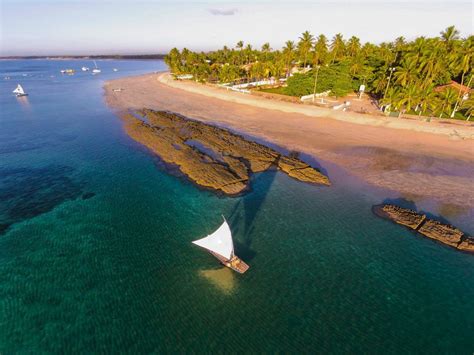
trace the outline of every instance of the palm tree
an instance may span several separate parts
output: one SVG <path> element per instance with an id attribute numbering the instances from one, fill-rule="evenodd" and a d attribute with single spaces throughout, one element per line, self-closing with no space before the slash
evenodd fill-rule
<path id="1" fill-rule="evenodd" d="M 459 71 L 461 71 L 461 86 L 459 89 L 456 101 L 455 106 L 452 113 L 451 112 L 451 117 L 453 117 L 459 104 L 462 99 L 461 95 L 462 93 L 462 87 L 464 83 L 466 73 L 471 72 L 473 68 L 474 52 L 474 46 L 470 44 L 467 40 L 465 44 L 462 48 L 461 56 L 457 56 L 456 60 L 452 62 L 456 64 L 454 64 Z M 472 74 L 467 87 L 470 87 L 473 78 Z"/>
<path id="2" fill-rule="evenodd" d="M 262 52 L 264 53 L 265 61 L 267 60 L 268 53 L 270 52 L 272 48 L 271 48 L 269 43 L 267 42 L 262 45 Z"/>
<path id="3" fill-rule="evenodd" d="M 399 51 L 403 49 L 403 48 L 406 44 L 406 39 L 402 36 L 400 36 L 396 38 L 394 44 L 396 50 Z"/>
<path id="4" fill-rule="evenodd" d="M 176 74 L 180 74 L 181 70 L 180 65 L 181 67 L 181 54 L 177 48 L 174 48 L 170 50 L 170 51 L 164 58 L 165 62 L 169 67 L 171 71 L 172 72 Z"/>
<path id="5" fill-rule="evenodd" d="M 225 44 L 223 48 L 223 50 L 222 48 L 224 62 L 228 62 L 228 56 L 230 51 L 228 47 Z"/>
<path id="6" fill-rule="evenodd" d="M 428 110 L 432 112 L 436 107 L 437 105 L 437 94 L 434 90 L 434 87 L 435 86 L 431 85 L 421 92 L 419 104 L 418 105 L 419 113 L 418 111 L 419 116 L 426 113 Z"/>
<path id="7" fill-rule="evenodd" d="M 303 34 L 299 37 L 298 48 L 300 52 L 300 55 L 302 55 L 304 59 L 303 64 L 304 62 L 303 67 L 306 67 L 308 54 L 313 45 L 314 37 L 309 31 L 306 31 L 302 33 Z"/>
<path id="8" fill-rule="evenodd" d="M 432 42 L 430 47 L 423 51 L 421 56 L 418 61 L 421 73 L 425 78 L 425 83 L 431 83 L 442 71 L 445 66 L 443 58 L 445 57 L 444 49 L 440 46 L 438 42 Z"/>
<path id="9" fill-rule="evenodd" d="M 334 63 L 335 59 L 341 56 L 344 52 L 344 42 L 342 34 L 339 33 L 334 36 L 330 47 L 332 52 L 333 56 L 331 63 Z"/>
<path id="10" fill-rule="evenodd" d="M 395 73 L 395 77 L 398 84 L 402 86 L 402 87 L 407 86 L 412 82 L 416 80 L 417 76 L 417 70 L 418 68 L 415 61 L 411 58 L 407 58 L 402 64 L 401 68 L 397 68 L 397 70 Z"/>
<path id="11" fill-rule="evenodd" d="M 327 63 L 327 53 L 328 55 L 327 39 L 325 35 L 321 34 L 322 35 L 319 35 L 314 48 L 315 52 L 315 64 L 318 65 L 322 65 Z"/>
<path id="12" fill-rule="evenodd" d="M 291 63 L 293 59 L 295 47 L 295 45 L 293 41 L 288 41 L 285 43 L 285 47 L 283 49 L 283 54 L 285 55 L 286 61 L 286 69 L 287 67 L 286 75 L 288 78 L 291 68 Z"/>
<path id="13" fill-rule="evenodd" d="M 418 62 L 422 57 L 425 52 L 426 52 L 428 43 L 425 37 L 421 36 L 421 37 L 416 38 L 414 42 L 411 44 L 410 49 L 410 56 L 411 56 Z"/>
<path id="14" fill-rule="evenodd" d="M 471 117 L 474 113 L 474 96 L 471 95 L 467 100 L 463 101 L 461 101 L 460 110 L 466 109 L 465 110 L 465 116 L 467 116 L 467 121 L 470 120 Z"/>
<path id="15" fill-rule="evenodd" d="M 399 107 L 404 107 L 407 112 L 413 111 L 420 101 L 421 94 L 420 90 L 416 85 L 412 84 L 400 93 L 402 94 L 397 104 L 398 104 Z"/>
<path id="16" fill-rule="evenodd" d="M 348 41 L 347 45 L 349 53 L 349 54 L 351 57 L 355 57 L 358 53 L 361 47 L 360 40 L 360 39 L 354 36 L 352 36 Z"/>
<path id="17" fill-rule="evenodd" d="M 244 42 L 241 40 L 237 42 L 236 47 L 239 51 L 239 64 L 242 64 L 242 51 L 244 46 Z"/>
<path id="18" fill-rule="evenodd" d="M 251 60 L 252 52 L 253 54 L 253 49 L 251 45 L 249 44 L 248 44 L 245 49 L 245 53 L 247 61 L 247 65 L 250 64 Z"/>
<path id="19" fill-rule="evenodd" d="M 441 100 L 441 108 L 439 118 L 441 118 L 443 114 L 443 113 L 447 113 L 448 117 L 449 116 L 454 105 L 457 97 L 457 94 L 455 90 L 450 87 L 449 87 L 443 91 L 440 96 Z"/>
<path id="20" fill-rule="evenodd" d="M 279 78 L 286 74 L 286 65 L 284 60 L 282 59 L 281 59 L 277 61 L 273 64 L 272 73 L 272 75 L 277 77 Z"/>
<path id="21" fill-rule="evenodd" d="M 440 36 L 442 40 L 445 44 L 448 50 L 452 49 L 452 44 L 455 40 L 459 39 L 459 36 L 460 32 L 454 27 L 456 26 L 450 26 L 445 29 L 445 30 L 440 32 Z"/>
<path id="22" fill-rule="evenodd" d="M 363 70 L 364 66 L 364 57 L 361 55 L 359 54 L 353 58 L 351 62 L 350 71 L 350 73 L 353 77 Z"/>
<path id="23" fill-rule="evenodd" d="M 397 110 L 399 109 L 399 105 L 398 103 L 401 97 L 399 89 L 395 87 L 390 87 L 387 91 L 386 95 L 380 100 L 380 105 L 385 106 L 389 106 L 394 109 Z"/>
<path id="24" fill-rule="evenodd" d="M 385 70 L 383 70 L 378 73 L 376 77 L 372 83 L 372 86 L 376 94 L 382 94 L 387 87 L 388 83 L 388 77 Z"/>

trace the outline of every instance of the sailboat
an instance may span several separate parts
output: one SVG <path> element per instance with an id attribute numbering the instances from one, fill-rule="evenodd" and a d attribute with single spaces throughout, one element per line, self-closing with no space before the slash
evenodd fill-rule
<path id="1" fill-rule="evenodd" d="M 249 268 L 249 266 L 234 254 L 234 249 L 232 235 L 230 228 L 225 218 L 223 224 L 213 233 L 204 238 L 191 242 L 207 250 L 225 266 L 228 267 L 237 272 L 242 273 L 246 272 Z"/>
<path id="2" fill-rule="evenodd" d="M 86 72 L 84 71 L 88 71 L 91 70 L 87 67 L 83 66 L 82 69 L 81 67 L 82 71 Z"/>
<path id="3" fill-rule="evenodd" d="M 93 74 L 97 74 L 102 72 L 101 71 L 97 66 L 95 59 L 94 62 L 95 67 L 92 71 Z"/>
<path id="4" fill-rule="evenodd" d="M 16 94 L 16 98 L 17 97 L 27 96 L 28 94 L 24 91 L 23 87 L 19 84 L 18 84 L 17 88 L 12 92 Z"/>

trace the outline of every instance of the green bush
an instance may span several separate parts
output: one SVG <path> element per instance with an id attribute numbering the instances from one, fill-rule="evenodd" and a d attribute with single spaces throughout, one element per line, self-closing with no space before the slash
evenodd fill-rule
<path id="1" fill-rule="evenodd" d="M 332 94 L 339 97 L 344 96 L 357 89 L 357 83 L 352 81 L 349 71 L 349 64 L 342 62 L 328 66 L 323 66 L 319 69 L 316 92 L 319 93 L 330 90 Z M 293 96 L 302 96 L 312 94 L 314 90 L 314 87 L 316 71 L 313 70 L 305 74 L 296 74 L 288 79 L 285 94 Z"/>
<path id="2" fill-rule="evenodd" d="M 296 74 L 287 79 L 287 86 L 284 91 L 287 95 L 300 97 L 301 96 L 307 95 L 313 92 L 314 78 L 307 74 Z"/>

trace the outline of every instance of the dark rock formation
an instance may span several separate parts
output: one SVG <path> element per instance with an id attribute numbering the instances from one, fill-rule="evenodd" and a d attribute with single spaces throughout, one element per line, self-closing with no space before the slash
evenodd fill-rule
<path id="1" fill-rule="evenodd" d="M 295 157 L 287 157 L 268 147 L 248 140 L 227 130 L 185 118 L 176 114 L 161 111 L 143 110 L 134 114 L 128 114 L 124 116 L 126 131 L 131 138 L 144 145 L 158 155 L 165 162 L 177 165 L 181 171 L 191 180 L 200 186 L 221 192 L 227 195 L 237 195 L 248 189 L 249 179 L 251 173 L 261 172 L 273 167 L 279 168 L 290 176 L 298 180 L 315 184 L 330 185 L 329 179 L 317 170 Z"/>
<path id="2" fill-rule="evenodd" d="M 379 205 L 373 207 L 374 213 L 380 217 L 388 219 L 398 224 L 404 225 L 408 228 L 417 232 L 424 236 L 463 251 L 474 252 L 474 238 L 465 234 L 460 230 L 451 225 L 442 223 L 436 220 L 429 219 L 423 214 L 418 213 L 412 210 L 403 208 L 393 205 Z"/>
<path id="3" fill-rule="evenodd" d="M 464 233 L 458 229 L 450 225 L 447 225 L 435 220 L 427 219 L 418 230 L 419 233 L 429 238 L 434 239 L 449 245 L 457 248 L 463 239 Z"/>

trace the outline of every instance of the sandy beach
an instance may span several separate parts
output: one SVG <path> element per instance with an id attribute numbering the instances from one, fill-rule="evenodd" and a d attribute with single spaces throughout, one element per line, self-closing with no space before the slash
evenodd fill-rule
<path id="1" fill-rule="evenodd" d="M 308 154 L 324 166 L 324 161 L 334 163 L 345 171 L 373 185 L 400 193 L 401 197 L 420 203 L 426 199 L 438 202 L 447 215 L 453 210 L 474 208 L 474 127 L 472 123 L 438 121 L 424 122 L 416 120 L 380 117 L 347 112 L 338 112 L 326 109 L 277 101 L 228 91 L 214 87 L 191 82 L 173 81 L 167 73 L 159 73 L 113 80 L 104 85 L 107 104 L 117 112 L 145 108 L 173 111 L 194 119 L 227 127 L 235 131 L 267 141 L 287 149 Z M 121 87 L 119 93 L 112 90 Z"/>

